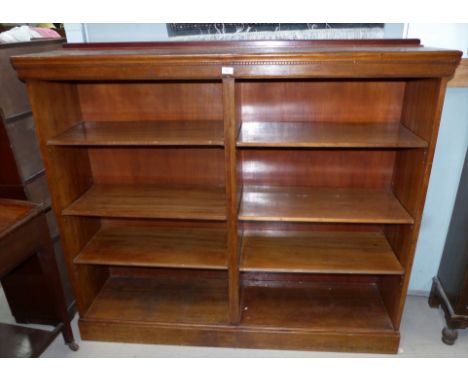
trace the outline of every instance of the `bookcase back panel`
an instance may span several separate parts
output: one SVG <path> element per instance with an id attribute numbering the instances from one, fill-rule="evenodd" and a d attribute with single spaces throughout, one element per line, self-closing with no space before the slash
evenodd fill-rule
<path id="1" fill-rule="evenodd" d="M 133 267 L 119 266 L 117 267 L 109 267 L 111 276 L 145 277 L 164 277 L 173 278 L 181 280 L 193 280 L 199 279 L 203 280 L 214 279 L 218 279 L 225 280 L 227 284 L 228 276 L 227 271 L 223 270 L 206 270 L 178 269 L 143 267 Z"/>
<path id="2" fill-rule="evenodd" d="M 242 176 L 244 185 L 279 186 L 300 186 L 373 188 L 390 188 L 395 154 L 395 150 L 302 150 L 248 149 L 240 151 L 243 172 Z"/>
<path id="3" fill-rule="evenodd" d="M 222 87 L 221 82 L 145 82 L 133 83 L 87 83 L 78 85 L 83 119 L 89 121 L 134 121 L 157 120 L 223 120 Z"/>
<path id="4" fill-rule="evenodd" d="M 187 220 L 173 219 L 132 219 L 128 218 L 124 219 L 112 218 L 108 219 L 103 217 L 101 220 L 101 228 L 106 229 L 131 227 L 154 228 L 186 228 L 219 229 L 226 229 L 226 222 L 212 221 Z"/>
<path id="5" fill-rule="evenodd" d="M 263 222 L 257 221 L 255 222 L 251 221 L 240 221 L 239 225 L 242 231 L 295 231 L 293 232 L 312 231 L 317 232 L 322 231 L 345 232 L 382 232 L 385 226 L 381 224 L 370 224 L 328 223 L 312 223 L 290 222 L 269 222 L 267 221 Z"/>
<path id="6" fill-rule="evenodd" d="M 224 187 L 224 153 L 222 149 L 184 148 L 89 148 L 89 154 L 94 182 L 98 184 L 151 184 L 169 186 L 203 186 Z"/>
<path id="7" fill-rule="evenodd" d="M 296 80 L 292 81 L 244 81 L 240 83 L 242 106 L 242 121 L 273 121 L 281 122 L 292 121 L 359 122 L 398 122 L 400 118 L 405 87 L 404 81 L 377 81 L 373 80 L 353 81 L 339 81 Z"/>

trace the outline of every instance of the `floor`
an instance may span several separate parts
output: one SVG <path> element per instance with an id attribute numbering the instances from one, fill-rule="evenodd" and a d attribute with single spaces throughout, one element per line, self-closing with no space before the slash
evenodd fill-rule
<path id="1" fill-rule="evenodd" d="M 77 317 L 74 318 L 73 325 L 75 335 L 78 339 L 80 347 L 79 352 L 74 352 L 64 345 L 61 336 L 54 341 L 43 355 L 43 357 L 56 357 L 60 358 L 67 357 L 351 357 L 376 356 L 369 354 L 334 353 L 293 351 L 259 350 L 222 348 L 153 345 L 110 343 L 86 341 L 80 341 L 77 325 Z M 459 336 L 454 346 L 448 346 L 442 343 L 440 339 L 441 330 L 444 326 L 443 315 L 440 309 L 430 309 L 427 303 L 427 297 L 415 296 L 408 296 L 401 329 L 401 342 L 398 357 L 468 357 L 468 329 L 459 331 Z M 5 299 L 2 289 L 0 287 L 0 322 L 14 322 Z"/>

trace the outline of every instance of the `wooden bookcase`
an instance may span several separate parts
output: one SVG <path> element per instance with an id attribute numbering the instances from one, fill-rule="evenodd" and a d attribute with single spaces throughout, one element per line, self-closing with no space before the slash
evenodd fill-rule
<path id="1" fill-rule="evenodd" d="M 83 49 L 71 46 L 59 52 L 16 57 L 11 60 L 20 77 L 26 80 L 70 273 L 77 299 L 82 339 L 96 340 L 218 346 L 382 352 L 396 352 L 399 344 L 399 329 L 435 146 L 446 84 L 460 60 L 461 52 L 422 48 L 417 40 L 385 41 L 337 41 L 168 43 L 104 46 L 92 44 Z"/>

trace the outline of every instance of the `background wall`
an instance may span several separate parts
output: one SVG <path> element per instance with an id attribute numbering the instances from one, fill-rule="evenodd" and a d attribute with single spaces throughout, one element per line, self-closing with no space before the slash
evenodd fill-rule
<path id="1" fill-rule="evenodd" d="M 411 294 L 428 294 L 430 289 L 432 277 L 436 275 L 442 255 L 465 156 L 468 144 L 468 88 L 448 88 L 433 165 L 417 248 L 414 266 L 409 288 Z M 68 42 L 150 41 L 167 40 L 168 36 L 165 24 L 65 24 Z M 411 23 L 409 24 L 386 24 L 384 32 L 386 38 L 420 38 L 423 45 L 444 48 L 458 49 L 464 51 L 464 57 L 468 57 L 468 24 L 425 24 Z"/>
<path id="2" fill-rule="evenodd" d="M 445 101 L 429 186 L 423 216 L 409 289 L 411 294 L 428 294 L 430 290 L 432 277 L 437 274 L 446 239 L 468 143 L 468 88 L 448 88 Z M 457 49 L 463 51 L 464 57 L 468 57 L 468 24 L 406 24 L 402 36 L 409 38 L 420 38 L 423 45 L 430 46 Z"/>

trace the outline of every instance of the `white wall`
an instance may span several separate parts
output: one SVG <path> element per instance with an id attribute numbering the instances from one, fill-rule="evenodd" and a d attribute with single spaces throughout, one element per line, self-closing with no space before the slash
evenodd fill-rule
<path id="1" fill-rule="evenodd" d="M 163 41 L 168 39 L 168 35 L 165 23 L 88 23 L 84 24 L 64 24 L 68 42 L 72 43 L 85 42 L 113 42 L 117 41 L 121 42 L 144 41 Z"/>

